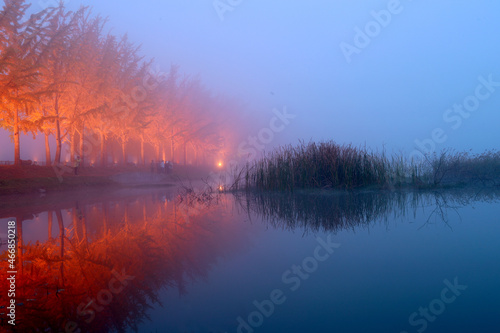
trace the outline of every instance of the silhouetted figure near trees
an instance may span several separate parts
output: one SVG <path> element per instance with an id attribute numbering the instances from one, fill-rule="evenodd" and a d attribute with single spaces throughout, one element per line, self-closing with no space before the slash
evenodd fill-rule
<path id="1" fill-rule="evenodd" d="M 80 165 L 81 161 L 80 156 L 76 156 L 74 163 L 74 174 L 77 175 L 78 175 L 78 169 Z"/>

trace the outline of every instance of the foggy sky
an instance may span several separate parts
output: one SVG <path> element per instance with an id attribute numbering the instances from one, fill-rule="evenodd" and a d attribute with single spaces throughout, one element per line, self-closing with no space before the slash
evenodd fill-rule
<path id="1" fill-rule="evenodd" d="M 339 0 L 324 1 L 206 0 L 148 0 L 144 1 L 116 0 L 95 1 L 85 0 L 66 0 L 69 9 L 76 9 L 81 5 L 91 5 L 96 13 L 109 18 L 108 26 L 116 36 L 127 32 L 131 41 L 142 46 L 142 54 L 156 59 L 157 70 L 168 72 L 171 63 L 180 64 L 182 72 L 201 76 L 203 82 L 214 92 L 238 97 L 246 103 L 257 121 L 246 123 L 245 135 L 255 135 L 264 128 L 268 128 L 274 108 L 287 110 L 296 116 L 266 147 L 303 140 L 332 140 L 366 146 L 374 150 L 403 151 L 408 155 L 415 149 L 417 140 L 439 150 L 448 147 L 479 152 L 497 146 L 499 140 L 500 106 L 500 62 L 499 57 L 500 3 L 494 0 L 462 1 L 441 0 L 363 1 Z M 4 131 L 0 136 L 1 147 L 0 160 L 13 160 L 13 147 Z M 32 138 L 23 136 L 21 144 L 21 159 L 30 157 L 25 144 Z M 51 1 L 47 0 L 34 0 L 31 10 L 38 11 Z M 39 156 L 43 160 L 44 152 L 40 141 Z M 213 6 L 219 4 L 219 13 Z"/>

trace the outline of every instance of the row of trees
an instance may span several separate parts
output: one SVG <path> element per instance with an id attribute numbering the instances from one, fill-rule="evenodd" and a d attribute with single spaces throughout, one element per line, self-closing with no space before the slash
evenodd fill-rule
<path id="1" fill-rule="evenodd" d="M 56 8 L 48 8 L 28 17 L 27 11 L 29 7 L 24 0 L 5 0 L 5 4 L 0 13 L 0 126 L 10 132 L 15 148 L 15 164 L 20 164 L 20 133 L 44 134 L 47 164 L 51 163 L 49 139 L 52 135 L 56 141 L 55 164 L 60 163 L 64 147 L 68 147 L 71 158 L 80 155 L 82 159 L 91 157 L 105 166 L 111 147 L 121 147 L 120 156 L 124 163 L 128 162 L 127 147 L 134 145 L 139 147 L 136 159 L 143 164 L 146 160 L 145 150 L 153 151 L 156 159 L 168 159 L 186 162 L 188 151 L 199 161 L 219 154 L 224 145 L 220 117 L 231 105 L 222 98 L 213 96 L 197 79 L 181 75 L 178 66 L 173 65 L 167 73 L 155 73 L 152 69 L 153 60 L 145 60 L 140 53 L 140 48 L 129 41 L 126 35 L 120 38 L 105 32 L 106 20 L 99 16 L 94 16 L 86 6 L 75 12 L 68 11 L 62 4 Z"/>

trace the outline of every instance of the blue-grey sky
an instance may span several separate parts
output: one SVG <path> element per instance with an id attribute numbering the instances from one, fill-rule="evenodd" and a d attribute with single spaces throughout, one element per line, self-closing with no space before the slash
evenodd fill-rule
<path id="1" fill-rule="evenodd" d="M 249 135 L 269 126 L 273 108 L 286 109 L 297 116 L 268 144 L 296 143 L 298 139 L 329 140 L 380 149 L 384 146 L 389 151 L 403 150 L 408 154 L 414 149 L 418 140 L 439 150 L 448 147 L 479 151 L 497 146 L 500 138 L 500 61 L 498 56 L 500 47 L 500 2 L 492 0 L 465 1 L 381 0 L 321 0 L 312 2 L 276 0 L 173 0 L 117 1 L 65 0 L 68 7 L 76 9 L 79 5 L 91 5 L 95 12 L 109 18 L 109 26 L 117 36 L 127 32 L 132 41 L 142 45 L 142 53 L 155 59 L 159 69 L 167 71 L 171 63 L 178 63 L 184 73 L 198 74 L 212 91 L 236 96 L 246 102 L 256 119 L 245 128 Z M 40 9 L 51 0 L 34 0 L 33 9 Z"/>

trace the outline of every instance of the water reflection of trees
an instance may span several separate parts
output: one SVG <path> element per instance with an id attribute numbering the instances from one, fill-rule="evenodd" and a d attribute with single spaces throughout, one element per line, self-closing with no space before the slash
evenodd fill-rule
<path id="1" fill-rule="evenodd" d="M 452 230 L 452 226 L 449 224 L 450 214 L 456 214 L 460 219 L 460 214 L 459 209 L 468 206 L 472 206 L 476 203 L 481 202 L 498 202 L 500 195 L 500 189 L 495 189 L 481 188 L 479 189 L 458 190 L 446 191 L 433 191 L 426 194 L 430 211 L 425 222 L 420 228 L 422 228 L 429 224 L 432 224 L 435 220 L 445 224 Z"/>
<path id="2" fill-rule="evenodd" d="M 301 228 L 305 231 L 325 231 L 334 232 L 368 226 L 374 221 L 385 221 L 415 216 L 418 209 L 425 208 L 428 215 L 425 225 L 436 219 L 448 224 L 450 211 L 458 214 L 459 208 L 481 201 L 497 201 L 500 196 L 500 190 L 488 189 L 466 189 L 468 190 L 426 191 L 360 191 L 356 192 L 306 191 L 293 193 L 285 192 L 249 192 L 245 195 L 237 196 L 237 203 L 247 211 L 261 216 L 272 226 L 276 228 L 289 229 Z"/>
<path id="3" fill-rule="evenodd" d="M 225 250 L 220 228 L 214 221 L 224 221 L 225 217 L 208 208 L 186 215 L 178 204 L 163 196 L 153 195 L 152 197 L 140 199 L 127 199 L 91 204 L 81 204 L 77 200 L 71 208 L 48 211 L 47 223 L 49 236 L 48 241 L 24 244 L 22 238 L 23 229 L 18 229 L 18 258 L 16 332 L 52 332 L 71 331 L 94 332 L 123 331 L 129 327 L 136 330 L 139 323 L 147 317 L 148 310 L 156 303 L 160 303 L 158 293 L 162 288 L 173 287 L 184 293 L 188 280 L 206 276 L 210 267 Z M 6 252 L 2 253 L 0 291 L 4 302 L 8 288 L 5 277 L 7 269 Z M 121 288 L 116 276 L 130 276 Z M 57 225 L 59 232 L 54 238 L 52 229 Z M 1 322 L 2 327 L 12 329 L 6 322 Z"/>

